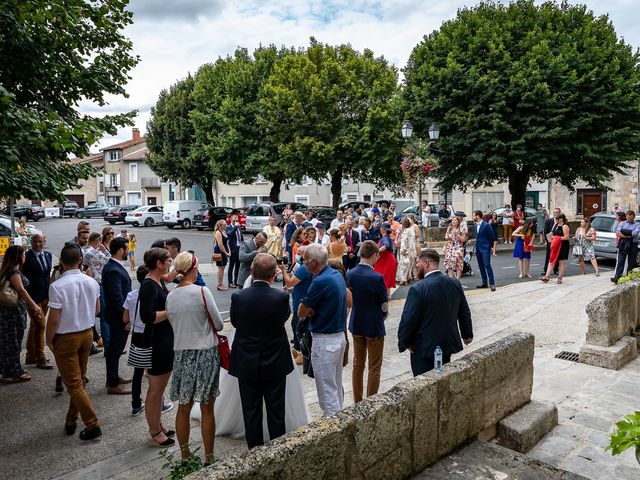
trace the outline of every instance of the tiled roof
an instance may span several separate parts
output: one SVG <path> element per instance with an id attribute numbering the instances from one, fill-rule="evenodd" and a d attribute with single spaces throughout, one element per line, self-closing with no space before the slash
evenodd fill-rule
<path id="1" fill-rule="evenodd" d="M 70 159 L 70 162 L 74 164 L 89 163 L 95 162 L 99 160 L 103 160 L 104 158 L 104 154 L 100 153 L 94 153 L 86 157 L 76 158 L 78 157 Z"/>
<path id="2" fill-rule="evenodd" d="M 146 141 L 145 137 L 141 137 L 141 138 L 133 140 L 134 139 L 130 140 L 124 142 L 109 146 L 101 149 L 101 151 L 117 150 L 121 150 L 126 149 L 139 144 L 146 142 Z"/>
<path id="3" fill-rule="evenodd" d="M 149 149 L 145 146 L 143 147 L 135 150 L 129 153 L 128 153 L 121 158 L 126 161 L 132 160 L 145 159 L 146 159 L 147 154 Z"/>

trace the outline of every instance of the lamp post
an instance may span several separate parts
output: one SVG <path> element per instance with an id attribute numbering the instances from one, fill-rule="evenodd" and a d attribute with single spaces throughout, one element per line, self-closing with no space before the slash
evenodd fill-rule
<path id="1" fill-rule="evenodd" d="M 426 147 L 428 152 L 433 144 L 438 140 L 439 136 L 439 129 L 438 125 L 434 121 L 429 128 L 428 133 L 430 140 Z M 408 141 L 411 139 L 414 128 L 411 122 L 407 121 L 401 126 L 401 133 L 404 139 Z M 420 212 L 422 208 L 422 184 L 421 171 L 419 170 L 417 175 L 418 193 L 418 201 Z"/>

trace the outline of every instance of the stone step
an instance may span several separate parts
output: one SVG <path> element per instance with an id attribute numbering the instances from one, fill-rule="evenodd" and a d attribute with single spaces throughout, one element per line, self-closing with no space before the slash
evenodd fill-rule
<path id="1" fill-rule="evenodd" d="M 442 459 L 412 479 L 417 480 L 559 480 L 587 480 L 586 477 L 554 467 L 550 465 L 531 459 L 524 455 L 491 442 L 487 443 L 477 441 Z"/>
<path id="2" fill-rule="evenodd" d="M 521 453 L 525 453 L 557 425 L 558 421 L 558 413 L 556 405 L 550 402 L 535 401 L 534 400 L 503 419 L 498 424 L 497 432 L 498 434 L 498 443 L 503 446 Z"/>

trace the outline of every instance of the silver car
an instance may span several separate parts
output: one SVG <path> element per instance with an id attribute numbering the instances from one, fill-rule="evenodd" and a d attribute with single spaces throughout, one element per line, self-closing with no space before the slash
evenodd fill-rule
<path id="1" fill-rule="evenodd" d="M 283 213 L 287 206 L 290 205 L 293 211 L 305 211 L 309 208 L 303 204 L 295 202 L 279 202 L 275 203 L 267 202 L 249 205 L 246 214 L 246 232 L 255 233 L 262 231 L 268 224 L 269 217 L 273 215 L 276 219 L 276 225 L 280 225 L 284 222 Z"/>
<path id="2" fill-rule="evenodd" d="M 590 217 L 591 226 L 596 230 L 596 238 L 593 243 L 596 256 L 602 258 L 613 259 L 617 259 L 617 243 L 615 230 L 618 224 L 616 216 L 610 213 L 598 213 Z M 636 218 L 634 223 L 640 223 L 640 218 Z"/>

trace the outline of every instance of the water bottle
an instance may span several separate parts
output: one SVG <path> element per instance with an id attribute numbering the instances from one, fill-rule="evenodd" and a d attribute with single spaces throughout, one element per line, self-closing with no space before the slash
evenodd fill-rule
<path id="1" fill-rule="evenodd" d="M 435 363 L 434 361 L 435 367 L 436 368 L 434 368 L 436 372 L 442 372 L 443 368 L 443 353 L 440 347 L 441 346 L 436 346 L 434 357 Z"/>

